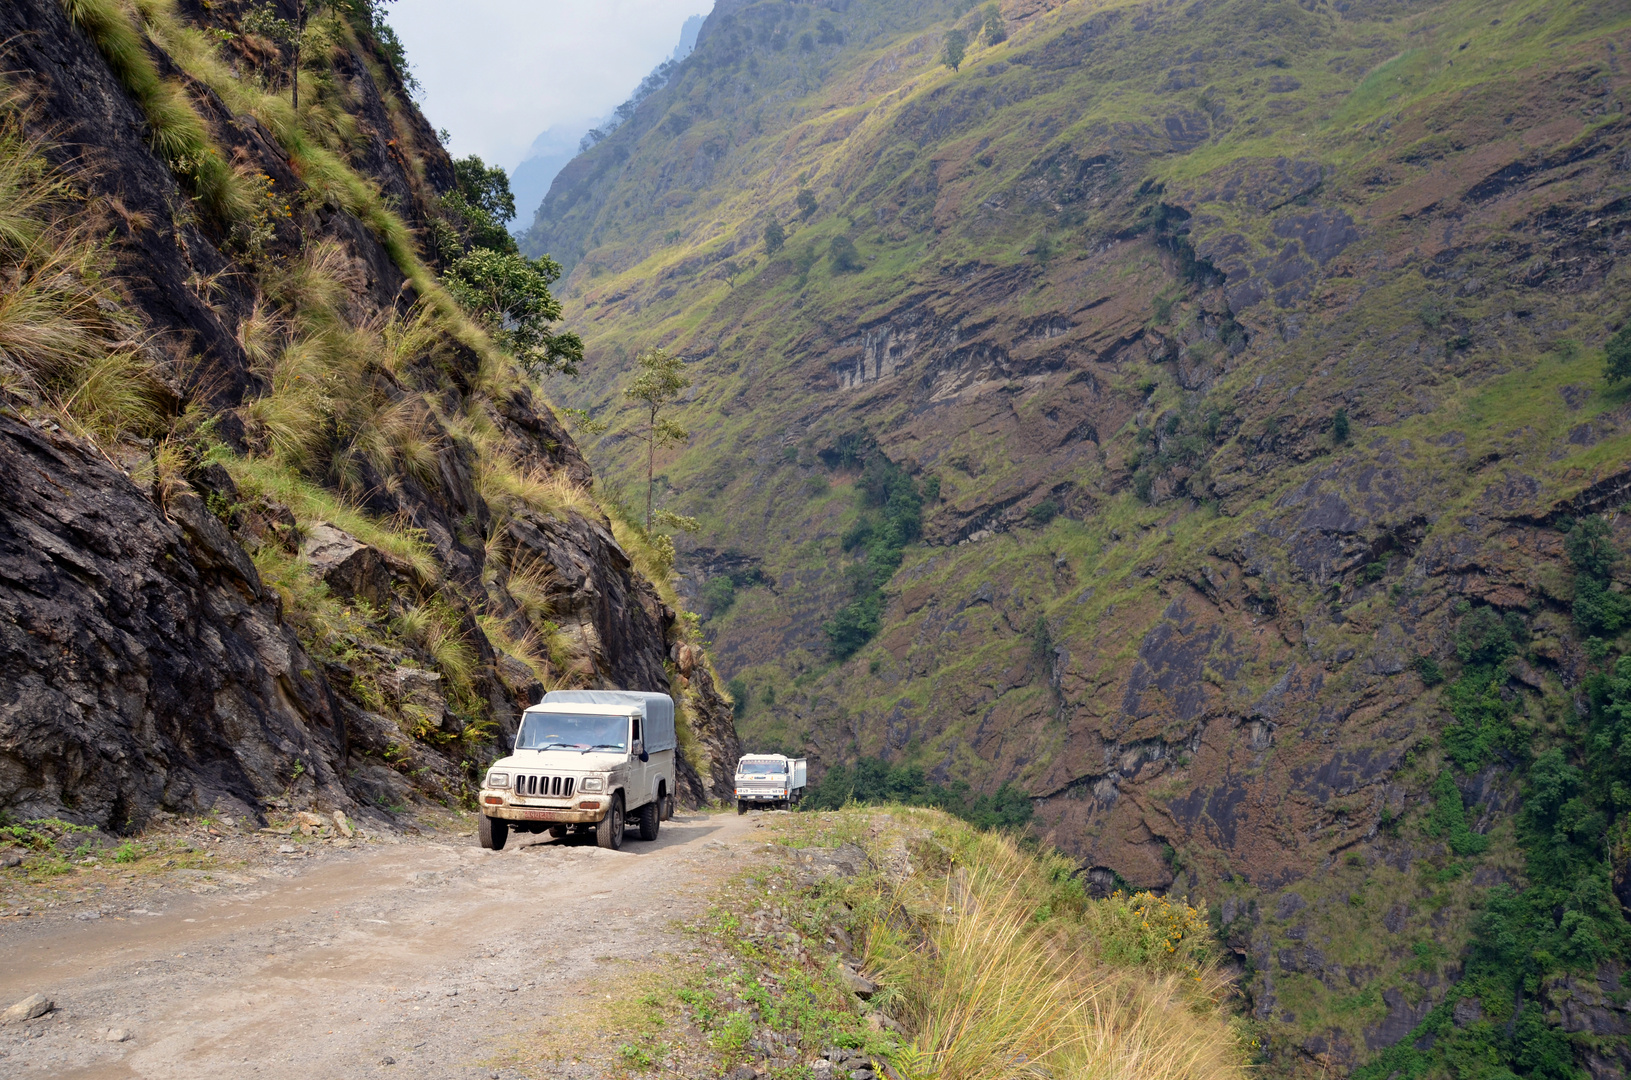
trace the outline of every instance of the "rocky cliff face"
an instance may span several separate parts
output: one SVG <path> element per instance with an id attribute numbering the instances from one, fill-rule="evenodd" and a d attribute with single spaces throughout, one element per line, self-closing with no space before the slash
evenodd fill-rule
<path id="1" fill-rule="evenodd" d="M 705 523 L 682 564 L 726 674 L 741 681 L 750 743 L 805 748 L 823 765 L 877 756 L 986 793 L 1021 784 L 1042 838 L 1077 856 L 1097 886 L 1168 889 L 1213 903 L 1278 1074 L 1426 1075 L 1469 1045 L 1527 1075 L 1617 1075 L 1631 1064 L 1614 1015 L 1565 1010 L 1561 978 L 1613 981 L 1626 927 L 1619 904 L 1570 900 L 1601 914 L 1605 953 L 1533 963 L 1528 1012 L 1487 975 L 1493 912 L 1552 877 L 1532 860 L 1554 842 L 1537 762 L 1566 760 L 1586 776 L 1622 626 L 1581 606 L 1631 586 L 1624 563 L 1591 571 L 1565 548 L 1573 521 L 1597 521 L 1623 550 L 1631 416 L 1622 386 L 1604 378 L 1604 348 L 1631 304 L 1624 261 L 1631 187 L 1624 16 L 1590 4 L 1476 11 L 1466 5 L 1002 3 L 1002 34 L 953 6 L 856 3 L 815 8 L 746 3 L 715 13 L 694 57 L 637 118 L 560 175 L 533 236 L 582 249 L 569 284 L 594 364 L 573 402 L 615 416 L 615 386 L 636 350 L 659 342 L 689 358 L 697 392 L 680 419 L 698 435 L 661 465 L 668 505 Z M 865 593 L 884 511 L 862 468 L 880 454 L 914 477 L 922 524 L 874 600 Z M 1592 896 L 1627 874 L 1606 802 L 1580 841 Z M 830 632 L 845 609 L 867 642 L 847 659 Z M 954 28 L 971 43 L 960 71 L 939 62 Z M 593 453 L 632 470 L 616 430 Z M 1507 644 L 1479 645 L 1498 624 Z"/>
<path id="2" fill-rule="evenodd" d="M 201 810 L 225 804 L 255 816 L 270 803 L 389 814 L 424 798 L 459 801 L 530 701 L 554 684 L 674 691 L 689 707 L 685 797 L 694 803 L 722 796 L 736 756 L 731 714 L 672 605 L 636 563 L 585 486 L 593 480 L 568 434 L 490 344 L 446 305 L 408 230 L 432 228 L 453 168 L 362 23 L 330 17 L 297 114 L 252 81 L 279 82 L 279 53 L 241 27 L 246 5 L 125 5 L 21 0 L 0 12 L 20 139 L 7 144 L 8 166 L 38 153 L 78 201 L 46 200 L 47 241 L 65 249 L 84 219 L 109 238 L 100 304 L 119 311 L 158 414 L 141 429 L 95 433 L 77 422 L 83 402 L 33 392 L 12 379 L 0 423 L 0 609 L 0 809 L 15 817 L 58 816 L 115 829 L 137 828 L 154 810 Z M 212 211 L 204 181 L 163 155 L 166 117 L 152 103 L 171 91 L 199 118 L 211 152 L 265 197 L 230 214 Z M 3 348 L 11 375 L 35 362 L 13 313 Z M 326 349 L 345 367 L 291 368 L 300 349 Z M 21 298 L 31 262 L 25 252 L 0 291 Z M 331 380 L 319 398 L 295 398 L 301 380 Z M 314 450 L 298 462 L 281 451 L 292 437 Z M 147 66 L 115 47 L 130 40 Z M 304 399 L 308 415 L 279 410 Z"/>

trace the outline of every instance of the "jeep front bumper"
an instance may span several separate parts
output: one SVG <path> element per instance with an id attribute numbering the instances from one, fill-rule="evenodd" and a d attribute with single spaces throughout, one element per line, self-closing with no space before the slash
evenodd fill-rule
<path id="1" fill-rule="evenodd" d="M 540 799 L 517 798 L 500 791 L 484 790 L 479 798 L 480 812 L 490 818 L 516 821 L 538 821 L 555 823 L 584 824 L 597 823 L 607 815 L 609 803 L 603 796 L 576 800 L 568 805 L 544 805 Z"/>

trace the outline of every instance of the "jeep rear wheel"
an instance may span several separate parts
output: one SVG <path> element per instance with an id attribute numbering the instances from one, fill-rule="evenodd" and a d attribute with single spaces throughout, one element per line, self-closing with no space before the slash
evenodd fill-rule
<path id="1" fill-rule="evenodd" d="M 611 806 L 606 815 L 596 826 L 596 840 L 599 847 L 616 851 L 622 846 L 625 821 L 622 794 L 613 795 Z"/>
<path id="2" fill-rule="evenodd" d="M 738 815 L 745 815 L 748 811 L 748 803 L 740 799 L 737 804 Z"/>
<path id="3" fill-rule="evenodd" d="M 500 850 L 505 846 L 509 829 L 507 821 L 482 815 L 479 820 L 478 831 L 480 846 L 485 849 Z"/>
<path id="4" fill-rule="evenodd" d="M 646 804 L 637 810 L 637 816 L 640 840 L 645 841 L 655 841 L 658 837 L 660 822 L 659 805 L 654 801 Z"/>
<path id="5" fill-rule="evenodd" d="M 549 826 L 548 833 L 552 838 L 559 839 L 564 838 L 568 832 L 568 826 L 564 824 L 554 824 Z"/>

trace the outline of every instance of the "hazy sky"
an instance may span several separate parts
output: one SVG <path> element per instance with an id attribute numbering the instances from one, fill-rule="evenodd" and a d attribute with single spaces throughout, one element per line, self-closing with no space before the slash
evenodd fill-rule
<path id="1" fill-rule="evenodd" d="M 399 0 L 388 7 L 389 20 L 403 41 L 410 64 L 424 88 L 419 104 L 434 126 L 452 132 L 451 150 L 457 157 L 474 152 L 491 162 L 513 169 L 535 137 L 552 124 L 600 118 L 629 96 L 641 78 L 674 50 L 685 18 L 711 10 L 713 0 Z"/>

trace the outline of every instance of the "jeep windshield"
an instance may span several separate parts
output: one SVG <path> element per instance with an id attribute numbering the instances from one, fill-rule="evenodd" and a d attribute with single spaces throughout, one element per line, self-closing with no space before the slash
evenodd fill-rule
<path id="1" fill-rule="evenodd" d="M 611 715 L 590 715 L 535 711 L 528 711 L 524 716 L 515 748 L 537 750 L 561 749 L 585 752 L 595 750 L 627 752 L 630 717 Z"/>

